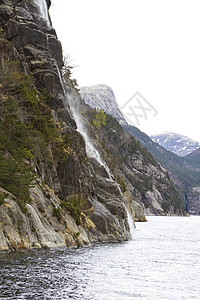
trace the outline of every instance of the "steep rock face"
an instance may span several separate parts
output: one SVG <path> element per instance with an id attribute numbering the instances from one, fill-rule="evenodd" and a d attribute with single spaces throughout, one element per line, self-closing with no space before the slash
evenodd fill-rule
<path id="1" fill-rule="evenodd" d="M 117 103 L 113 90 L 108 86 L 103 84 L 87 87 L 82 87 L 80 88 L 80 92 L 81 96 L 86 104 L 88 104 L 91 108 L 99 110 L 102 110 L 107 114 L 111 115 L 118 120 L 120 124 L 128 125 L 122 114 Z"/>
<path id="2" fill-rule="evenodd" d="M 85 87 L 81 88 L 81 95 L 87 105 L 94 109 L 101 110 L 117 119 L 127 132 L 139 140 L 147 149 L 157 161 L 161 163 L 162 166 L 168 170 L 171 180 L 180 193 L 183 202 L 187 207 L 189 213 L 198 214 L 197 201 L 198 203 L 196 196 L 194 199 L 195 207 L 193 207 L 192 195 L 194 195 L 192 188 L 198 185 L 199 172 L 200 168 L 198 161 L 199 155 L 199 143 L 178 134 L 170 133 L 152 136 L 151 138 L 137 128 L 127 124 L 121 113 L 114 97 L 113 98 L 114 93 L 110 93 L 110 88 L 104 85 L 98 85 L 93 87 Z M 187 201 L 191 202 L 188 207 Z M 187 194 L 191 195 L 187 199 Z"/>
<path id="3" fill-rule="evenodd" d="M 199 143 L 195 141 L 194 141 L 187 137 L 179 134 L 174 133 L 170 133 L 166 132 L 166 133 L 152 135 L 150 136 L 152 140 L 162 146 L 166 149 L 180 156 L 186 156 L 194 151 L 198 148 L 199 148 Z"/>
<path id="4" fill-rule="evenodd" d="M 194 187 L 190 190 L 190 191 L 187 196 L 188 204 L 188 209 L 191 214 L 196 215 L 200 215 L 200 187 L 198 186 Z"/>
<path id="5" fill-rule="evenodd" d="M 191 186 L 191 187 L 186 195 L 186 199 L 188 208 L 188 211 L 192 214 L 196 215 L 200 215 L 200 189 L 199 185 L 200 163 L 200 148 L 197 149 L 190 154 L 185 157 L 187 163 L 189 163 L 191 167 L 192 168 L 196 171 L 197 175 L 197 180 L 195 180 Z"/>
<path id="6" fill-rule="evenodd" d="M 161 163 L 161 165 L 168 170 L 170 177 L 176 188 L 179 192 L 182 198 L 182 200 L 187 209 L 189 213 L 194 214 L 192 213 L 198 214 L 198 209 L 192 207 L 189 202 L 193 203 L 192 202 L 192 195 L 193 195 L 192 191 L 193 187 L 197 187 L 199 183 L 200 170 L 199 157 L 200 152 L 199 148 L 188 155 L 184 157 L 179 156 L 165 149 L 165 148 L 151 140 L 149 136 L 142 132 L 137 128 L 133 126 L 129 125 L 123 128 L 129 133 L 135 137 L 141 142 L 157 161 Z M 190 195 L 189 197 L 186 195 Z"/>
<path id="7" fill-rule="evenodd" d="M 24 248 L 29 249 L 40 247 L 50 247 L 79 244 L 97 241 L 126 240 L 130 238 L 129 227 L 126 210 L 126 200 L 121 193 L 117 183 L 109 179 L 105 170 L 98 175 L 99 165 L 94 161 L 88 159 L 85 149 L 85 143 L 81 135 L 77 132 L 75 123 L 70 109 L 68 97 L 74 97 L 70 90 L 65 91 L 60 70 L 63 66 L 61 45 L 57 38 L 55 31 L 50 25 L 47 12 L 42 11 L 37 1 L 18 1 L 0 0 L 0 25 L 3 30 L 3 38 L 0 42 L 2 49 L 0 56 L 1 60 L 1 68 L 5 67 L 5 62 L 20 61 L 21 71 L 29 75 L 34 85 L 34 100 L 36 104 L 43 112 L 50 107 L 51 116 L 53 116 L 51 127 L 56 127 L 59 135 L 57 143 L 67 137 L 68 147 L 61 150 L 68 154 L 65 159 L 60 155 L 54 141 L 49 139 L 43 146 L 35 144 L 32 151 L 35 156 L 31 162 L 38 180 L 43 182 L 54 191 L 45 196 L 41 185 L 34 188 L 30 191 L 31 201 L 27 201 L 23 210 L 18 204 L 19 199 L 15 198 L 5 189 L 2 193 L 4 203 L 0 205 L 1 221 L 0 233 L 2 238 L 0 244 L 0 250 L 15 250 Z M 7 90 L 3 81 L 1 96 L 1 108 L 5 109 L 6 102 L 10 94 L 19 107 L 16 113 L 20 122 L 24 124 L 33 117 L 31 111 L 29 112 L 25 106 L 21 106 L 21 101 L 12 90 Z M 40 102 L 39 95 L 48 94 L 45 104 Z M 6 159 L 12 155 L 8 152 L 2 153 Z M 36 123 L 34 128 L 42 130 L 41 124 Z M 1 115 L 2 121 L 5 122 L 5 116 Z M 66 86 L 70 87 L 70 79 Z M 12 42 L 14 47 L 6 41 Z M 27 97 L 23 95 L 24 102 Z M 51 1 L 47 1 L 48 7 Z M 48 155 L 44 155 L 45 150 Z"/>
<path id="8" fill-rule="evenodd" d="M 193 214 L 196 210 L 199 211 L 196 206 L 197 202 L 195 197 L 195 208 L 193 208 L 192 193 L 192 188 L 198 184 L 199 173 L 198 152 L 199 143 L 178 134 L 170 133 L 152 136 L 151 138 L 134 126 L 128 125 L 124 119 L 121 119 L 122 116 L 116 101 L 110 93 L 106 93 L 105 90 L 110 90 L 109 87 L 103 85 L 99 85 L 92 87 L 87 87 L 81 88 L 81 94 L 86 104 L 87 104 L 94 109 L 101 110 L 117 119 L 128 133 L 137 138 L 142 143 L 158 162 L 160 162 L 162 166 L 168 170 L 172 181 L 179 192 L 182 198 L 183 203 L 189 208 L 188 212 Z M 187 201 L 191 201 L 191 205 L 188 206 Z M 94 99 L 99 99 L 97 104 Z M 186 198 L 189 192 L 190 197 Z"/>
<path id="9" fill-rule="evenodd" d="M 137 212 L 136 219 L 140 219 L 139 217 L 142 206 L 145 210 L 146 214 L 163 215 L 179 215 L 185 214 L 184 209 L 182 205 L 180 196 L 174 187 L 166 170 L 160 166 L 140 143 L 136 139 L 125 132 L 116 119 L 108 115 L 106 115 L 105 125 L 99 127 L 95 125 L 90 128 L 90 135 L 100 152 L 102 156 L 107 163 L 120 184 L 123 186 L 125 191 L 127 189 L 126 196 L 129 200 L 130 206 L 139 208 Z M 81 110 L 92 124 L 95 118 L 96 112 L 91 110 L 86 106 L 82 105 Z M 136 201 L 138 205 L 135 204 Z"/>
<path id="10" fill-rule="evenodd" d="M 27 213 L 24 214 L 15 200 L 15 196 L 1 188 L 0 193 L 6 194 L 4 204 L 0 206 L 0 232 L 1 238 L 0 249 L 5 251 L 9 250 L 13 251 L 26 249 L 49 248 L 56 247 L 81 245 L 90 243 L 86 231 L 95 229 L 95 225 L 83 213 L 81 217 L 84 221 L 85 225 L 77 225 L 71 215 L 66 211 L 62 211 L 62 220 L 54 215 L 54 211 L 60 207 L 60 201 L 48 186 L 42 187 L 40 182 L 35 187 L 31 189 L 30 193 L 32 200 L 31 204 L 27 204 Z"/>

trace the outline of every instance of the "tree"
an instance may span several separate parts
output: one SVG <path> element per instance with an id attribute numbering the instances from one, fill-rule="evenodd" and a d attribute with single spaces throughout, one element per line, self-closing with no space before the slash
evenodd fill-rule
<path id="1" fill-rule="evenodd" d="M 104 112 L 101 110 L 100 111 L 96 111 L 95 121 L 94 119 L 92 122 L 92 124 L 98 127 L 102 127 L 101 126 L 106 124 L 105 119 L 106 121 L 106 116 Z"/>

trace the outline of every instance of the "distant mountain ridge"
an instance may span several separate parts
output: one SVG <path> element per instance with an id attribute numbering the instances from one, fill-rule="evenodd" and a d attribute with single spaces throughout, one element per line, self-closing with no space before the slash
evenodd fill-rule
<path id="1" fill-rule="evenodd" d="M 179 156 L 186 156 L 188 155 L 199 148 L 200 145 L 199 142 L 193 140 L 188 137 L 176 133 L 168 132 L 164 132 L 164 133 L 152 135 L 150 136 L 152 140 L 162 146 L 166 149 L 178 155 Z"/>
<path id="2" fill-rule="evenodd" d="M 199 187 L 200 167 L 199 159 L 200 155 L 200 148 L 191 153 L 184 157 L 176 154 L 168 150 L 164 147 L 153 141 L 148 135 L 141 131 L 137 128 L 128 124 L 123 117 L 118 106 L 116 101 L 114 97 L 109 98 L 109 94 L 104 89 L 113 91 L 110 88 L 104 85 L 100 85 L 94 87 L 81 89 L 81 94 L 86 103 L 94 109 L 100 109 L 117 119 L 125 130 L 127 132 L 133 136 L 140 141 L 143 146 L 151 153 L 155 160 L 161 164 L 165 168 L 169 171 L 170 176 L 175 186 L 180 193 L 182 197 L 182 199 L 186 206 L 187 211 L 193 214 L 198 214 L 200 211 L 200 199 L 194 198 L 191 192 L 194 187 Z M 91 92 L 94 88 L 95 92 L 92 97 L 90 96 Z M 97 94 L 100 92 L 101 96 Z M 183 149 L 186 145 L 182 146 Z"/>
<path id="3" fill-rule="evenodd" d="M 88 87 L 88 86 L 80 88 L 80 92 L 81 96 L 85 103 L 89 105 L 91 108 L 99 110 L 103 110 L 106 114 L 108 114 L 112 116 L 122 125 L 128 125 L 126 121 L 123 116 L 122 112 L 120 110 L 113 91 L 110 87 L 104 84 L 98 84 L 100 85 L 96 85 Z"/>

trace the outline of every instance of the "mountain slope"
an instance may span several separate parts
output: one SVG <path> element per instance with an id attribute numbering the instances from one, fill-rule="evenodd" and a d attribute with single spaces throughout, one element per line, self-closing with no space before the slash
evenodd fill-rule
<path id="1" fill-rule="evenodd" d="M 193 158 L 193 156 L 190 157 L 191 154 L 185 157 L 181 157 L 169 151 L 157 143 L 154 142 L 149 136 L 142 132 L 137 128 L 126 123 L 122 123 L 123 128 L 130 134 L 140 141 L 143 146 L 151 153 L 155 160 L 159 162 L 163 167 L 167 169 L 170 175 L 171 179 L 181 195 L 183 203 L 186 203 L 187 209 L 193 213 L 196 209 L 197 205 L 195 203 L 195 208 L 187 204 L 188 198 L 187 196 L 190 192 L 193 187 L 198 186 L 200 173 L 199 164 L 198 160 Z M 109 111 L 107 111 L 103 102 L 104 98 L 101 99 L 103 100 L 99 102 L 97 107 L 94 100 L 92 103 L 92 107 L 104 110 L 106 112 L 114 117 L 116 116 L 115 112 L 118 107 L 116 104 L 114 107 L 114 113 L 111 108 Z M 85 95 L 86 103 L 89 104 L 90 102 L 87 97 L 87 92 Z M 106 106 L 108 106 L 109 100 L 109 94 L 106 100 Z M 94 98 L 98 98 L 96 94 Z M 198 204 L 200 208 L 200 201 Z"/>
<path id="2" fill-rule="evenodd" d="M 103 84 L 87 87 L 81 87 L 80 89 L 80 93 L 82 98 L 86 104 L 88 104 L 91 108 L 99 110 L 103 110 L 106 114 L 110 114 L 111 115 L 118 120 L 121 125 L 127 125 L 127 123 L 122 114 L 116 101 L 116 99 L 113 90 L 109 87 Z"/>
<path id="3" fill-rule="evenodd" d="M 80 97 L 74 87 L 74 82 L 67 73 L 65 77 L 67 88 L 65 88 L 62 73 L 63 62 L 62 57 L 62 48 L 50 21 L 46 19 L 48 12 L 44 14 L 38 5 L 38 1 L 14 1 L 0 0 L 0 100 L 0 250 L 14 251 L 22 249 L 48 248 L 52 247 L 81 245 L 96 242 L 122 241 L 130 239 L 130 219 L 127 212 L 127 201 L 121 191 L 118 184 L 114 179 L 110 180 L 107 171 L 100 166 L 96 160 L 92 160 L 87 154 L 83 135 L 79 133 L 72 112 L 71 105 Z"/>
<path id="4" fill-rule="evenodd" d="M 152 140 L 162 146 L 166 149 L 180 156 L 186 156 L 194 151 L 198 148 L 199 148 L 199 143 L 195 141 L 194 141 L 187 137 L 179 134 L 174 133 L 170 133 L 166 132 L 166 133 L 152 135 L 150 136 Z"/>
<path id="5" fill-rule="evenodd" d="M 149 136 L 142 132 L 137 128 L 133 126 L 129 125 L 128 126 L 124 126 L 125 130 L 137 138 L 142 143 L 158 162 L 168 170 L 173 181 L 175 185 L 178 189 L 182 196 L 184 201 L 187 194 L 191 188 L 197 184 L 199 180 L 200 170 L 196 167 L 194 163 L 190 157 L 191 154 L 185 157 L 181 157 L 167 150 L 163 147 L 156 143 L 151 140 Z"/>
<path id="6" fill-rule="evenodd" d="M 167 171 L 160 167 L 160 166 L 140 143 L 132 136 L 126 133 L 115 118 L 109 115 L 106 115 L 105 123 L 98 127 L 94 122 L 97 112 L 90 109 L 87 106 L 81 105 L 81 110 L 84 115 L 93 125 L 90 129 L 90 134 L 92 139 L 97 146 L 102 156 L 119 182 L 124 182 L 127 190 L 129 191 L 135 201 L 144 206 L 146 214 L 165 215 L 184 214 L 184 209 L 182 205 L 180 196 L 171 183 Z M 116 171 L 116 168 L 121 171 Z"/>

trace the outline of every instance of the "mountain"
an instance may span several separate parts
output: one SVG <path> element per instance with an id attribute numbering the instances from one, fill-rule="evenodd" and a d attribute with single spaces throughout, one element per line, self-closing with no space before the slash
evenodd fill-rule
<path id="1" fill-rule="evenodd" d="M 70 68 L 63 68 L 62 47 L 52 26 L 48 14 L 47 8 L 52 1 L 18 1 L 0 0 L 0 250 L 13 251 L 28 249 L 79 246 L 96 242 L 123 241 L 131 238 L 130 230 L 135 212 L 132 207 L 130 218 L 128 210 L 131 201 L 124 196 L 117 181 L 109 176 L 108 168 L 99 157 L 98 151 L 93 148 L 96 157 L 92 157 L 88 150 L 91 143 L 85 131 L 80 131 L 81 115 L 78 110 L 74 111 L 74 105 L 80 99 L 75 82 L 70 76 Z M 141 211 L 144 217 L 142 206 Z"/>
<path id="2" fill-rule="evenodd" d="M 150 136 L 152 140 L 162 146 L 166 149 L 180 156 L 186 156 L 194 151 L 199 148 L 200 145 L 199 142 L 194 141 L 191 139 L 185 136 L 179 134 L 166 132 L 164 133 L 152 135 Z"/>
<path id="3" fill-rule="evenodd" d="M 92 109 L 103 110 L 106 114 L 110 115 L 114 118 L 119 121 L 120 125 L 124 128 L 126 132 L 135 137 L 139 140 L 144 147 L 147 147 L 146 142 L 148 145 L 147 149 L 153 156 L 156 151 L 155 159 L 160 162 L 159 158 L 163 156 L 162 154 L 162 150 L 167 151 L 165 149 L 154 143 L 153 143 L 149 137 L 142 133 L 135 127 L 128 125 L 121 112 L 119 108 L 115 98 L 114 93 L 111 88 L 105 85 L 99 85 L 95 86 L 89 87 L 84 87 L 80 89 L 82 97 L 85 103 L 89 105 Z M 159 212 L 155 210 L 151 204 L 150 212 L 152 213 L 159 214 Z M 140 196 L 144 201 L 143 205 L 146 205 L 144 198 L 146 197 Z M 104 143 L 109 146 L 109 139 Z M 165 167 L 168 166 L 168 159 L 167 163 L 162 165 Z M 163 148 L 158 150 L 157 151 L 157 146 Z M 113 129 L 113 133 L 117 130 Z M 139 198 L 134 195 L 134 198 Z M 163 213 L 161 208 L 160 213 Z M 138 179 L 140 183 L 140 178 L 138 178 Z M 137 186 L 140 186 L 139 182 Z M 117 131 L 118 133 L 119 127 Z M 141 148 L 141 152 L 143 151 Z M 144 152 L 142 155 L 144 156 Z M 171 164 L 173 165 L 173 161 Z M 117 154 L 120 155 L 122 154 Z M 143 184 L 144 186 L 144 181 Z"/>
<path id="4" fill-rule="evenodd" d="M 195 208 L 192 200 L 192 196 L 188 197 L 189 194 L 194 195 L 190 193 L 193 187 L 197 187 L 199 183 L 200 169 L 198 157 L 198 150 L 194 151 L 194 155 L 190 154 L 184 157 L 182 157 L 168 150 L 162 146 L 155 142 L 146 134 L 142 132 L 137 128 L 126 123 L 126 121 L 121 123 L 125 131 L 140 141 L 140 142 L 154 158 L 158 162 L 169 172 L 170 177 L 176 188 L 179 192 L 182 198 L 184 205 L 186 205 L 188 212 L 193 213 L 198 213 L 200 206 L 200 201 L 195 201 Z M 114 104 L 114 111 L 111 109 L 107 110 L 104 108 L 109 106 L 109 93 L 107 98 L 104 98 L 96 105 L 94 100 L 92 103 L 92 108 L 100 109 L 115 117 L 116 115 L 115 111 L 118 110 L 118 105 Z M 89 104 L 89 98 L 86 93 L 84 99 L 87 104 Z M 112 98 L 111 102 L 116 103 L 116 100 Z M 95 95 L 94 99 L 99 97 Z M 194 157 L 196 152 L 197 158 Z M 189 206 L 188 201 L 191 201 Z M 106 106 L 105 105 L 104 99 L 106 103 Z M 186 146 L 184 144 L 183 148 Z M 100 92 L 101 95 L 101 89 Z"/>
<path id="5" fill-rule="evenodd" d="M 198 163 L 200 160 L 200 148 L 198 148 L 191 153 L 186 156 L 186 160 L 187 159 L 192 162 L 193 160 L 194 164 L 195 166 L 196 164 L 196 168 L 198 166 L 199 168 L 199 163 Z"/>
<path id="6" fill-rule="evenodd" d="M 144 211 L 151 214 L 164 215 L 185 214 L 180 198 L 173 186 L 167 173 L 137 140 L 126 132 L 116 120 L 100 111 L 90 109 L 88 105 L 79 110 L 81 99 L 75 80 L 71 78 L 71 66 L 63 66 L 62 47 L 52 26 L 48 11 L 51 1 L 16 1 L 0 0 L 0 250 L 12 251 L 43 248 L 80 246 L 96 242 L 126 241 L 130 239 L 134 220 L 145 221 Z M 126 126 L 114 100 L 113 92 L 101 87 L 112 99 L 113 108 L 121 123 Z"/>
<path id="7" fill-rule="evenodd" d="M 126 132 L 116 119 L 109 115 L 106 115 L 105 122 L 97 126 L 94 121 L 99 113 L 82 104 L 81 107 L 81 111 L 92 125 L 90 129 L 90 135 L 92 140 L 97 147 L 101 155 L 106 162 L 110 169 L 124 189 L 125 194 L 128 199 L 131 195 L 136 202 L 131 205 L 136 208 L 139 204 L 146 209 L 144 213 L 154 215 L 175 215 L 184 214 L 184 210 L 180 196 L 173 185 L 166 170 L 160 166 L 141 144 L 132 136 Z"/>
<path id="8" fill-rule="evenodd" d="M 156 143 L 147 135 L 134 126 L 129 125 L 124 127 L 124 129 L 139 140 L 159 163 L 168 170 L 172 181 L 173 181 L 175 186 L 181 194 L 183 202 L 187 202 L 188 198 L 187 196 L 190 192 L 193 187 L 198 186 L 200 173 L 200 166 L 198 158 L 199 148 L 192 153 L 184 157 L 179 156 L 166 149 L 160 145 Z M 189 207 L 187 204 L 187 208 L 190 207 L 189 212 L 193 213 L 195 209 L 190 205 Z M 198 203 L 199 207 L 200 207 L 200 202 Z"/>
<path id="9" fill-rule="evenodd" d="M 80 89 L 80 93 L 82 98 L 86 104 L 88 104 L 91 108 L 99 110 L 103 110 L 106 114 L 112 115 L 116 120 L 118 120 L 121 125 L 127 125 L 127 123 L 122 114 L 117 103 L 113 90 L 108 86 L 103 84 L 87 87 L 81 87 Z"/>

